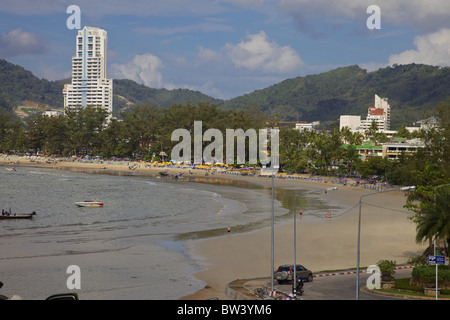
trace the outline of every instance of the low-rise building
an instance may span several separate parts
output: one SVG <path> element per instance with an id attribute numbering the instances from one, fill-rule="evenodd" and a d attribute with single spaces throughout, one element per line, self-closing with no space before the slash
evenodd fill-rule
<path id="1" fill-rule="evenodd" d="M 409 140 L 405 140 L 400 142 L 382 143 L 382 157 L 388 157 L 388 159 L 393 160 L 398 159 L 403 153 L 408 155 L 412 154 L 416 152 L 418 148 L 424 147 L 423 142 L 419 139 L 415 139 Z"/>
<path id="2" fill-rule="evenodd" d="M 363 144 L 359 145 L 355 145 L 353 146 L 357 149 L 359 157 L 362 161 L 366 161 L 370 158 L 376 156 L 382 156 L 382 146 L 378 145 L 371 141 L 365 141 Z M 348 146 L 349 145 L 345 145 L 342 147 L 347 148 Z"/>
<path id="3" fill-rule="evenodd" d="M 297 122 L 295 125 L 295 129 L 301 131 L 299 132 L 307 131 L 311 131 L 315 130 L 315 126 L 319 125 L 321 123 L 318 121 L 309 123 L 305 122 Z"/>

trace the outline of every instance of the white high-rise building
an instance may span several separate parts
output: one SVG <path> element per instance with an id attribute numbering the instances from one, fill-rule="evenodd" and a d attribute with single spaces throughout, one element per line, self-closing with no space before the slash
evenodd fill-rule
<path id="1" fill-rule="evenodd" d="M 390 130 L 390 106 L 387 98 L 381 98 L 375 94 L 375 100 L 374 107 L 369 107 L 367 116 L 366 120 L 361 120 L 361 125 L 360 129 L 365 130 L 369 129 L 374 120 L 377 125 L 378 129 L 382 131 Z"/>
<path id="2" fill-rule="evenodd" d="M 373 120 L 377 124 L 378 130 L 385 132 L 390 131 L 390 114 L 391 112 L 389 103 L 387 98 L 382 98 L 375 94 L 374 106 L 368 108 L 367 119 L 361 119 L 361 116 L 345 115 L 340 116 L 340 130 L 344 127 L 348 127 L 353 132 L 359 131 L 359 132 L 363 133 L 371 127 Z"/>
<path id="3" fill-rule="evenodd" d="M 71 84 L 66 84 L 63 90 L 65 108 L 83 107 L 92 106 L 101 107 L 107 110 L 110 116 L 112 115 L 113 97 L 113 80 L 107 78 L 107 49 L 108 39 L 106 31 L 95 27 L 86 27 L 78 31 L 76 38 L 76 54 L 72 59 L 72 80 Z"/>

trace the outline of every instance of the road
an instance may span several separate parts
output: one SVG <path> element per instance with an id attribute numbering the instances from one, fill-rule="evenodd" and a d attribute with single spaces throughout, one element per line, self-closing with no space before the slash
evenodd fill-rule
<path id="1" fill-rule="evenodd" d="M 316 276 L 312 282 L 304 282 L 304 293 L 301 297 L 302 300 L 356 300 L 356 273 L 352 274 L 340 274 L 325 276 Z M 404 298 L 399 297 L 369 293 L 369 290 L 359 290 L 359 300 L 400 300 Z M 401 269 L 396 271 L 395 278 L 411 277 L 411 269 Z M 274 288 L 287 293 L 291 292 L 291 284 L 284 284 L 280 285 L 276 284 Z M 365 286 L 368 278 L 370 274 L 364 273 L 360 273 L 359 283 L 361 288 Z"/>

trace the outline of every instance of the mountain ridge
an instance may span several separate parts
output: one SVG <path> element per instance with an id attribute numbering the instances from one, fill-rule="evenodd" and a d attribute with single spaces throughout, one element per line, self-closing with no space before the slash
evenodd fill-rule
<path id="1" fill-rule="evenodd" d="M 340 115 L 357 115 L 366 116 L 368 107 L 373 106 L 375 94 L 388 99 L 391 106 L 391 121 L 392 127 L 398 127 L 403 124 L 410 124 L 421 119 L 439 103 L 445 101 L 450 95 L 450 67 L 438 67 L 419 64 L 411 64 L 407 65 L 396 65 L 369 72 L 357 66 L 342 67 L 318 74 L 288 79 L 264 89 L 231 99 L 224 103 L 223 108 L 241 108 L 248 104 L 257 104 L 261 110 L 285 120 L 322 121 L 337 121 Z"/>
<path id="2" fill-rule="evenodd" d="M 391 127 L 395 128 L 401 125 L 407 125 L 419 120 L 439 103 L 450 97 L 450 68 L 416 64 L 390 66 L 371 72 L 354 65 L 337 68 L 323 73 L 286 79 L 273 85 L 227 100 L 217 99 L 197 91 L 186 89 L 159 89 L 151 88 L 128 79 L 114 79 L 114 115 L 138 105 L 153 104 L 164 107 L 174 104 L 209 102 L 225 109 L 242 109 L 252 105 L 256 106 L 269 117 L 277 116 L 278 120 L 321 121 L 337 121 L 340 115 L 350 114 L 365 117 L 368 107 L 373 105 L 375 94 L 388 99 L 391 106 Z M 39 106 L 38 111 L 55 108 L 62 108 L 63 100 L 62 89 L 65 83 L 70 83 L 70 79 L 51 81 L 40 79 L 22 67 L 0 59 L 0 108 L 12 113 L 25 101 Z"/>

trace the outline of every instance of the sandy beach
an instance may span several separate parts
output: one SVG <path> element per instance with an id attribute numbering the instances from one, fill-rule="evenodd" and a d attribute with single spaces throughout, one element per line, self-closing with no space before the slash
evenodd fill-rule
<path id="1" fill-rule="evenodd" d="M 324 200 L 330 204 L 331 219 L 327 218 L 325 209 L 323 218 L 308 219 L 308 212 L 303 211 L 301 216 L 297 212 L 297 251 L 296 255 L 297 263 L 305 266 L 314 272 L 352 268 L 356 268 L 356 258 L 359 199 L 362 195 L 375 192 L 364 188 L 339 185 L 331 182 L 332 178 L 327 178 L 321 182 L 298 180 L 274 179 L 275 188 L 311 190 L 337 186 L 339 190 L 318 193 L 310 196 Z M 185 240 L 186 253 L 199 264 L 201 270 L 194 275 L 206 284 L 204 289 L 182 299 L 203 299 L 211 297 L 222 299 L 231 299 L 224 294 L 227 284 L 236 279 L 247 279 L 270 276 L 271 268 L 271 228 L 266 228 L 244 233 L 224 232 L 223 236 L 198 240 Z M 421 254 L 426 247 L 415 242 L 415 224 L 407 218 L 412 214 L 402 207 L 406 200 L 404 192 L 392 191 L 367 197 L 363 199 L 361 230 L 361 267 L 375 264 L 380 260 L 394 260 L 399 264 L 404 264 L 409 259 Z M 24 159 L 0 157 L 0 166 L 35 166 L 53 169 L 85 171 L 107 170 L 122 175 L 157 175 L 161 171 L 167 171 L 172 176 L 184 171 L 186 176 L 222 179 L 243 180 L 267 187 L 271 187 L 271 179 L 253 176 L 231 175 L 217 173 L 206 177 L 204 170 L 186 170 L 178 168 L 161 168 L 137 166 L 135 170 L 130 170 L 128 163 L 121 164 L 66 162 L 48 163 L 44 161 L 34 162 Z M 274 248 L 274 266 L 293 263 L 294 258 L 293 245 L 294 222 L 284 219 L 276 222 Z M 267 207 L 267 216 L 271 214 L 271 208 Z"/>

